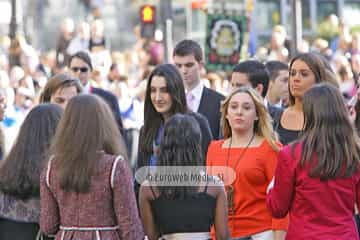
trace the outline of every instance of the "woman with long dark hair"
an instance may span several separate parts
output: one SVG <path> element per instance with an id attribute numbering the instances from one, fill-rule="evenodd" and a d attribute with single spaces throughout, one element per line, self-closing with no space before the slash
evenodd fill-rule
<path id="1" fill-rule="evenodd" d="M 179 72 L 175 66 L 170 64 L 163 64 L 156 67 L 151 73 L 148 79 L 145 98 L 144 111 L 144 124 L 140 131 L 137 169 L 138 169 L 144 166 L 156 166 L 156 152 L 161 139 L 164 125 L 169 118 L 177 113 L 188 114 L 194 117 L 197 121 L 200 127 L 202 136 L 201 145 L 202 153 L 205 156 L 212 137 L 211 131 L 207 119 L 200 114 L 190 111 L 187 106 L 184 86 L 182 78 Z"/>
<path id="2" fill-rule="evenodd" d="M 202 186 L 198 185 L 196 181 L 190 181 L 190 185 L 178 186 L 180 181 L 175 184 L 163 181 L 161 186 L 153 185 L 150 181 L 145 181 L 140 188 L 140 209 L 143 222 L 147 236 L 150 240 L 165 239 L 189 239 L 204 240 L 210 238 L 210 226 L 215 225 L 217 240 L 228 239 L 226 198 L 223 186 L 219 183 L 210 185 L 206 181 Z M 176 114 L 165 123 L 163 136 L 161 140 L 156 167 L 177 167 L 179 171 L 170 171 L 179 174 L 187 174 L 186 167 L 201 167 L 203 164 L 203 156 L 200 144 L 201 135 L 201 131 L 196 119 L 188 115 Z M 169 172 L 162 172 L 164 174 Z"/>
<path id="3" fill-rule="evenodd" d="M 297 141 L 281 150 L 278 157 L 278 162 L 275 174 L 274 188 L 269 190 L 267 201 L 268 207 L 274 217 L 282 217 L 289 213 L 290 223 L 286 239 L 320 239 L 359 239 L 355 222 L 353 217 L 355 204 L 360 205 L 360 174 L 359 170 L 360 156 L 360 140 L 350 120 L 347 108 L 339 90 L 328 84 L 320 84 L 313 87 L 304 94 L 303 99 L 304 124 L 302 136 Z"/>
<path id="4" fill-rule="evenodd" d="M 63 112 L 59 106 L 52 104 L 42 104 L 33 108 L 26 117 L 20 129 L 19 134 L 13 146 L 5 160 L 1 162 L 0 171 L 0 240 L 14 240 L 12 239 L 23 240 L 34 239 L 39 231 L 40 209 L 40 174 L 43 168 L 46 167 L 46 154 L 50 145 L 51 140 L 55 134 L 56 128 Z"/>
<path id="5" fill-rule="evenodd" d="M 51 157 L 48 165 L 41 177 L 41 215 L 40 222 L 41 230 L 46 234 L 56 234 L 56 239 L 66 240 L 73 239 L 104 239 L 108 240 L 131 239 L 138 240 L 143 239 L 143 232 L 136 205 L 131 172 L 126 162 L 126 151 L 112 112 L 106 103 L 97 96 L 87 94 L 73 97 L 69 102 L 65 110 L 64 115 L 60 122 L 50 150 Z"/>

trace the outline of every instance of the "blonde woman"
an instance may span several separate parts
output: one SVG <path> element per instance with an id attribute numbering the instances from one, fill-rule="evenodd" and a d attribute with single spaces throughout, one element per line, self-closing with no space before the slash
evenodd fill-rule
<path id="1" fill-rule="evenodd" d="M 226 186 L 229 214 L 228 222 L 232 239 L 240 240 L 252 239 L 271 240 L 275 239 L 274 230 L 286 230 L 287 226 L 287 219 L 279 220 L 274 220 L 271 215 L 266 206 L 266 189 L 272 178 L 274 173 L 279 146 L 277 139 L 272 127 L 270 117 L 266 109 L 262 99 L 255 90 L 245 87 L 241 87 L 230 94 L 223 103 L 221 108 L 222 114 L 221 120 L 224 139 L 212 142 L 209 147 L 207 157 L 207 166 L 226 166 L 233 169 L 236 174 L 235 181 Z"/>

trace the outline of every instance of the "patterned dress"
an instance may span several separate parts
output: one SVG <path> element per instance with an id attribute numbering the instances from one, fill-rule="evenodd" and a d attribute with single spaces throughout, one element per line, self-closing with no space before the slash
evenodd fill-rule
<path id="1" fill-rule="evenodd" d="M 25 199 L 21 199 L 15 196 L 14 196 L 0 192 L 0 240 L 21 240 L 36 239 L 36 236 L 40 233 L 39 229 L 40 203 L 39 197 L 33 197 Z"/>
<path id="2" fill-rule="evenodd" d="M 40 226 L 42 231 L 46 234 L 56 234 L 55 240 L 68 240 L 72 239 L 91 240 L 133 240 L 144 239 L 144 235 L 142 225 L 138 214 L 133 186 L 133 180 L 131 172 L 123 158 L 110 155 L 103 153 L 97 164 L 95 172 L 91 179 L 91 184 L 90 191 L 86 193 L 66 192 L 61 189 L 58 176 L 56 172 L 56 166 L 50 160 L 48 168 L 43 173 L 41 177 L 41 203 Z"/>

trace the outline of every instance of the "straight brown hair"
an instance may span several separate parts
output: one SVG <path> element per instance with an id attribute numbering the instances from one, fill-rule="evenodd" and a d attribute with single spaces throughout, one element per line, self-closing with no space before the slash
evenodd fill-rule
<path id="1" fill-rule="evenodd" d="M 54 158 L 54 166 L 58 174 L 61 188 L 65 191 L 82 193 L 90 191 L 91 177 L 94 173 L 94 169 L 102 151 L 108 154 L 117 155 L 121 154 L 127 159 L 125 145 L 117 126 L 113 115 L 107 104 L 101 99 L 95 95 L 81 94 L 71 99 L 66 108 L 63 116 L 60 122 L 51 148 L 50 153 Z"/>
<path id="2" fill-rule="evenodd" d="M 49 149 L 51 141 L 54 135 L 63 111 L 58 105 L 52 104 L 41 104 L 34 107 L 28 114 L 22 124 L 16 140 L 7 157 L 3 160 L 1 160 L 0 171 L 0 191 L 15 197 L 23 199 L 34 197 L 38 198 L 40 194 L 40 174 L 42 170 L 46 165 L 47 161 L 46 154 Z"/>
<path id="3" fill-rule="evenodd" d="M 303 98 L 304 124 L 304 128 L 302 136 L 297 143 L 302 144 L 301 166 L 304 166 L 310 162 L 311 168 L 309 175 L 311 177 L 318 177 L 322 180 L 334 179 L 338 177 L 349 177 L 358 170 L 360 159 L 360 140 L 353 125 L 350 121 L 347 109 L 340 91 L 332 85 L 323 83 L 314 86 L 305 93 Z"/>

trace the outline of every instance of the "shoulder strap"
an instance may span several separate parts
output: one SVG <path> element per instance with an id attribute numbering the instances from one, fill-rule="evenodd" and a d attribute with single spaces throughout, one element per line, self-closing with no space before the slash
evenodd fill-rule
<path id="1" fill-rule="evenodd" d="M 117 156 L 113 163 L 111 171 L 111 180 L 110 182 L 112 190 L 114 187 L 114 182 L 115 172 L 117 165 L 119 161 L 120 159 L 120 161 L 124 160 L 124 157 L 122 155 L 118 155 L 120 156 Z"/>
<path id="2" fill-rule="evenodd" d="M 46 183 L 48 187 L 49 189 L 50 187 L 50 177 L 51 167 L 51 163 L 54 157 L 54 155 L 53 155 L 49 158 L 46 174 Z"/>
<path id="3" fill-rule="evenodd" d="M 206 185 L 204 189 L 203 193 L 207 193 L 208 183 L 208 182 L 207 180 Z"/>
<path id="4" fill-rule="evenodd" d="M 35 240 L 43 240 L 44 238 L 43 237 L 43 233 L 42 235 L 41 229 L 39 229 L 37 234 Z"/>
<path id="5" fill-rule="evenodd" d="M 156 199 L 156 195 L 151 185 L 149 185 L 151 191 L 153 195 L 154 199 Z"/>

